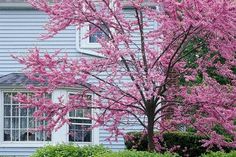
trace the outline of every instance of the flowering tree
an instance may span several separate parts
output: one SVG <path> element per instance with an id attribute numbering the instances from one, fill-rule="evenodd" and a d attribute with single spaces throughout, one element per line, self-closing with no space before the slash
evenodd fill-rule
<path id="1" fill-rule="evenodd" d="M 203 0 L 199 1 L 191 0 L 152 0 L 148 1 L 142 0 L 123 1 L 119 0 L 101 0 L 97 1 L 89 0 L 54 0 L 50 3 L 46 0 L 28 0 L 32 6 L 48 14 L 50 19 L 46 27 L 48 31 L 44 38 L 51 38 L 59 32 L 69 26 L 74 25 L 79 29 L 89 24 L 93 26 L 83 38 L 87 38 L 95 32 L 100 30 L 104 35 L 97 40 L 102 47 L 96 52 L 101 56 L 96 58 L 85 58 L 71 59 L 66 56 L 60 58 L 57 51 L 53 54 L 44 53 L 44 55 L 40 55 L 40 50 L 34 48 L 27 57 L 17 59 L 26 66 L 25 72 L 29 78 L 40 82 L 42 86 L 30 86 L 29 89 L 33 91 L 37 100 L 21 95 L 17 98 L 20 102 L 30 104 L 26 107 L 37 107 L 34 117 L 48 121 L 46 129 L 51 130 L 61 126 L 68 121 L 66 117 L 67 113 L 78 108 L 89 108 L 100 109 L 99 113 L 89 116 L 96 122 L 95 126 L 103 125 L 111 134 L 117 136 L 122 134 L 121 124 L 129 125 L 134 118 L 144 128 L 148 135 L 148 144 L 149 150 L 155 150 L 154 129 L 162 131 L 176 129 L 180 123 L 196 129 L 198 134 L 206 135 L 210 139 L 205 141 L 205 146 L 215 145 L 236 147 L 236 134 L 234 122 L 236 118 L 236 77 L 234 70 L 236 63 L 235 45 L 236 27 L 236 4 L 234 0 Z M 83 87 L 82 91 L 72 96 L 69 102 L 65 102 L 62 98 L 56 103 L 41 97 L 45 93 L 51 93 L 54 89 L 65 86 L 72 87 L 78 84 Z M 128 6 L 132 9 L 133 19 L 126 18 L 124 7 Z M 86 99 L 85 94 L 94 93 L 92 106 Z M 215 75 L 228 79 L 226 83 L 221 83 L 215 79 Z M 227 138 L 216 129 L 218 126 L 231 138 Z M 158 24 L 156 28 L 149 30 L 145 29 L 154 23 Z M 95 84 L 87 84 L 91 79 L 95 80 Z M 134 38 L 138 38 L 138 42 L 134 42 Z"/>

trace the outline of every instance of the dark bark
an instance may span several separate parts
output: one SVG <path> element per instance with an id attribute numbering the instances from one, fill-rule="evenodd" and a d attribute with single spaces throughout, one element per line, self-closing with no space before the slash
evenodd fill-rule
<path id="1" fill-rule="evenodd" d="M 149 103 L 145 106 L 147 106 L 147 114 L 148 112 L 147 116 L 148 120 L 147 132 L 148 136 L 147 134 L 148 142 L 148 151 L 152 152 L 155 151 L 154 135 L 154 131 L 155 115 L 155 103 Z"/>

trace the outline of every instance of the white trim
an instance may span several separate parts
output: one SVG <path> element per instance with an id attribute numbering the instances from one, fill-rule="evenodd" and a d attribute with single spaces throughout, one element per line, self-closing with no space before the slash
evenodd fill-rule
<path id="1" fill-rule="evenodd" d="M 62 143 L 66 143 L 67 141 L 66 139 L 67 135 L 66 124 L 63 125 L 63 126 L 56 131 L 54 130 L 52 133 L 52 143 L 55 144 Z M 65 102 L 67 100 L 66 95 L 67 94 L 67 90 L 61 89 L 57 89 L 53 91 L 52 95 L 52 99 L 53 103 L 57 103 L 58 101 L 58 97 L 62 96 L 62 98 Z"/>
<path id="2" fill-rule="evenodd" d="M 100 144 L 100 138 L 99 134 L 100 136 L 100 131 L 99 127 L 97 127 L 93 129 L 93 140 L 94 138 L 93 144 L 98 145 Z M 93 114 L 98 113 L 99 113 L 99 109 L 93 109 Z M 96 96 L 93 92 L 92 95 L 92 102 L 93 104 L 93 100 L 94 100 Z M 94 125 L 95 123 L 93 120 L 92 124 Z"/>

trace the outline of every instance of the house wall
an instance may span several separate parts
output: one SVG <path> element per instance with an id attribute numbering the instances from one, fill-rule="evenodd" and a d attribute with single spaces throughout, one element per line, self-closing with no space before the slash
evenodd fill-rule
<path id="1" fill-rule="evenodd" d="M 0 76 L 8 74 L 14 72 L 21 72 L 22 66 L 10 56 L 15 55 L 23 56 L 27 54 L 28 49 L 36 47 L 42 50 L 47 50 L 47 52 L 53 52 L 59 49 L 63 52 L 67 53 L 69 57 L 73 58 L 77 58 L 84 54 L 80 53 L 76 47 L 76 28 L 72 26 L 63 31 L 58 34 L 53 38 L 45 41 L 40 40 L 40 34 L 45 33 L 43 26 L 47 21 L 47 17 L 44 13 L 28 8 L 22 9 L 0 9 Z M 8 146 L 4 147 L 0 147 L 0 155 L 28 155 L 35 151 L 36 147 L 26 147 L 25 148 L 23 144 L 21 147 L 12 147 Z M 117 142 L 113 142 L 111 143 L 105 140 L 110 134 L 101 127 L 99 131 L 99 143 L 104 145 L 115 150 L 125 149 L 123 138 L 119 138 Z M 134 131 L 142 128 L 136 127 L 125 128 L 128 131 Z"/>

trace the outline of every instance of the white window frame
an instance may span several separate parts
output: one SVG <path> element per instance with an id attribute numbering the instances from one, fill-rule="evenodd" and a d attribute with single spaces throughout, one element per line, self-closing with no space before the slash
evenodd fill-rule
<path id="1" fill-rule="evenodd" d="M 69 142 L 74 143 L 78 145 L 98 145 L 99 143 L 99 129 L 97 126 L 95 129 L 94 127 L 91 131 L 91 142 L 77 142 L 69 141 L 69 135 L 68 133 L 67 140 Z M 79 94 L 79 92 L 73 91 L 68 91 L 67 94 L 67 101 L 69 101 L 69 95 L 72 94 Z M 92 104 L 90 105 L 93 105 L 93 99 L 95 95 L 91 93 L 86 94 L 89 95 L 91 95 L 91 102 Z M 94 115 L 97 111 L 98 113 L 98 110 L 92 109 L 91 110 L 91 114 Z M 95 123 L 95 122 L 93 119 L 91 125 L 92 127 Z M 69 125 L 67 125 L 67 131 L 69 134 Z M 68 114 L 68 119 L 69 117 L 69 112 Z"/>
<path id="2" fill-rule="evenodd" d="M 0 147 L 23 147 L 21 146 L 28 147 L 41 147 L 47 144 L 52 144 L 52 138 L 51 136 L 51 141 L 4 141 L 4 109 L 4 93 L 10 92 L 8 93 L 20 92 L 24 92 L 26 93 L 31 92 L 23 89 L 16 89 L 13 88 L 9 89 L 2 89 L 0 92 L 0 129 Z"/>

